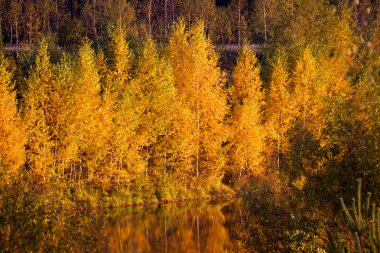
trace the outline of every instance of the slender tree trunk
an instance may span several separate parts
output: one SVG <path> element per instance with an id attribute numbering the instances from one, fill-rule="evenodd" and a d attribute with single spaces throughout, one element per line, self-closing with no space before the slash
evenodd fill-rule
<path id="1" fill-rule="evenodd" d="M 13 27 L 11 24 L 10 31 L 10 47 L 14 46 L 13 45 Z"/>
<path id="2" fill-rule="evenodd" d="M 166 146 L 167 142 L 165 140 L 164 142 L 164 175 L 166 175 L 167 171 L 167 144 Z M 167 136 L 167 127 L 165 122 L 165 136 Z"/>
<path id="3" fill-rule="evenodd" d="M 196 143 L 197 147 L 196 164 L 196 175 L 198 178 L 199 174 L 199 169 L 200 151 L 200 86 L 198 78 L 199 73 L 198 75 L 197 73 L 197 145 Z"/>
<path id="4" fill-rule="evenodd" d="M 51 9 L 51 5 L 49 3 L 48 7 L 47 20 L 47 32 L 50 32 L 51 31 L 50 16 Z"/>
<path id="5" fill-rule="evenodd" d="M 175 14 L 175 2 L 174 1 L 176 0 L 172 0 L 171 8 L 172 10 L 172 22 L 174 22 L 176 17 Z"/>
<path id="6" fill-rule="evenodd" d="M 54 154 L 54 168 L 56 168 L 57 160 L 57 142 L 58 142 L 56 137 L 55 141 Z"/>
<path id="7" fill-rule="evenodd" d="M 96 0 L 93 0 L 93 29 L 95 38 L 97 41 L 97 35 L 96 20 Z"/>
<path id="8" fill-rule="evenodd" d="M 232 57 L 232 38 L 230 38 L 234 36 L 232 35 L 233 36 L 230 35 L 228 39 L 229 41 L 229 58 L 231 61 Z"/>
<path id="9" fill-rule="evenodd" d="M 103 28 L 103 24 L 104 26 L 105 21 L 103 17 L 104 16 L 103 13 L 104 15 L 103 10 L 103 6 L 102 1 L 101 1 L 98 8 L 99 8 L 99 21 L 98 21 L 100 26 L 100 30 L 104 29 Z"/>
<path id="10" fill-rule="evenodd" d="M 18 51 L 19 42 L 18 27 L 18 21 L 16 18 L 15 23 L 15 28 L 16 44 L 17 49 L 16 52 L 16 56 L 18 59 L 18 55 L 19 49 Z"/>
<path id="11" fill-rule="evenodd" d="M 79 179 L 78 177 L 79 182 L 81 182 L 83 170 L 82 153 L 81 152 L 80 163 L 80 168 Z"/>
<path id="12" fill-rule="evenodd" d="M 265 36 L 264 41 L 264 47 L 266 46 L 267 42 L 267 29 L 266 14 L 266 10 L 265 1 L 264 4 L 264 38 Z"/>
<path id="13" fill-rule="evenodd" d="M 119 21 L 121 21 L 121 5 L 120 0 L 118 0 L 118 11 Z"/>
<path id="14" fill-rule="evenodd" d="M 64 181 L 65 179 L 65 162 L 63 159 L 62 164 L 62 177 Z"/>
<path id="15" fill-rule="evenodd" d="M 164 156 L 164 164 L 165 162 L 164 167 L 164 173 L 166 176 L 167 168 L 167 153 L 165 149 Z"/>
<path id="16" fill-rule="evenodd" d="M 15 23 L 15 46 L 18 47 L 18 24 L 16 18 L 16 16 L 14 17 L 15 21 L 14 19 Z"/>
<path id="17" fill-rule="evenodd" d="M 197 242 L 198 252 L 200 252 L 200 229 L 199 220 L 199 216 L 197 216 L 196 220 L 197 218 Z"/>
<path id="18" fill-rule="evenodd" d="M 149 149 L 150 148 L 146 147 L 147 158 L 146 159 L 145 173 L 145 177 L 149 176 L 148 175 L 148 171 L 149 159 Z"/>
<path id="19" fill-rule="evenodd" d="M 277 168 L 279 172 L 280 166 L 280 113 L 278 113 L 278 122 L 277 137 L 278 138 L 277 145 Z"/>
<path id="20" fill-rule="evenodd" d="M 238 3 L 238 42 L 240 48 L 241 45 L 241 0 L 239 0 Z"/>
<path id="21" fill-rule="evenodd" d="M 29 12 L 29 24 L 30 22 L 29 31 L 29 48 L 31 51 L 32 45 L 32 31 L 33 27 L 32 22 L 32 7 L 30 7 Z"/>
<path id="22" fill-rule="evenodd" d="M 58 0 L 56 0 L 55 3 L 56 20 L 56 30 L 58 33 L 59 25 L 59 11 Z"/>
<path id="23" fill-rule="evenodd" d="M 164 222 L 165 236 L 165 252 L 168 252 L 168 242 L 167 233 L 167 229 L 166 216 L 164 216 Z"/>
<path id="24" fill-rule="evenodd" d="M 300 156 L 302 156 L 303 150 L 305 144 L 306 132 L 306 101 L 305 99 L 306 95 L 305 97 L 306 93 L 304 96 L 303 103 L 303 110 L 302 114 L 304 115 L 302 115 L 303 127 L 302 142 L 300 152 Z"/>
<path id="25" fill-rule="evenodd" d="M 242 166 L 240 166 L 239 175 L 239 182 L 241 179 L 243 169 L 248 169 L 248 141 L 246 137 L 244 143 L 245 148 L 244 161 L 244 165 Z M 247 136 L 246 130 L 244 127 L 244 135 Z"/>
<path id="26" fill-rule="evenodd" d="M 152 36 L 152 1 L 154 0 L 149 0 L 148 9 L 148 17 L 149 31 L 149 35 Z"/>
<path id="27" fill-rule="evenodd" d="M 165 40 L 167 40 L 167 33 L 168 21 L 167 12 L 167 8 L 168 0 L 165 0 L 164 3 L 164 20 L 165 24 L 164 28 L 165 36 Z"/>
<path id="28" fill-rule="evenodd" d="M 70 185 L 70 187 L 72 183 L 73 171 L 73 163 L 71 163 L 70 168 L 70 178 L 69 176 Z"/>
<path id="29" fill-rule="evenodd" d="M 303 125 L 306 130 L 306 101 L 307 100 L 303 99 Z"/>
<path id="30" fill-rule="evenodd" d="M 46 28 L 46 8 L 45 3 L 44 1 L 43 14 L 43 29 L 45 32 Z"/>
<path id="31" fill-rule="evenodd" d="M 2 19 L 0 16 L 0 49 L 3 45 L 3 40 L 2 25 Z"/>

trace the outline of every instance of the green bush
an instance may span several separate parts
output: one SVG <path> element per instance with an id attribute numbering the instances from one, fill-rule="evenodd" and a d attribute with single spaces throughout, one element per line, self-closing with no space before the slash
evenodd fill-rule
<path id="1" fill-rule="evenodd" d="M 361 192 L 361 179 L 358 179 L 357 195 L 356 199 L 352 197 L 352 207 L 349 209 L 342 198 L 340 200 L 344 215 L 345 221 L 348 226 L 352 241 L 354 241 L 354 251 L 359 253 L 364 252 L 376 253 L 380 252 L 380 208 L 374 203 L 371 204 L 371 195 L 369 192 L 363 207 Z M 329 240 L 328 248 L 330 253 L 341 253 L 350 252 L 350 245 L 351 241 L 343 241 L 340 237 L 334 238 L 328 228 L 326 228 Z"/>

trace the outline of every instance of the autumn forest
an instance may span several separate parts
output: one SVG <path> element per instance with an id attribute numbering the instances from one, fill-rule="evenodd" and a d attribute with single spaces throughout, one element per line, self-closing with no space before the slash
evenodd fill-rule
<path id="1" fill-rule="evenodd" d="M 380 196 L 380 38 L 379 0 L 285 0 L 233 0 L 229 1 L 167 0 L 124 1 L 120 0 L 32 0 L 0 0 L 0 208 L 0 234 L 10 236 L 5 228 L 11 218 L 11 211 L 25 205 L 51 210 L 101 206 L 117 206 L 128 203 L 145 203 L 219 196 L 251 196 L 258 185 L 266 185 L 272 192 L 294 192 L 322 202 L 337 200 L 336 196 L 351 196 L 356 187 L 356 178 L 362 178 L 365 191 L 371 191 L 377 201 Z"/>

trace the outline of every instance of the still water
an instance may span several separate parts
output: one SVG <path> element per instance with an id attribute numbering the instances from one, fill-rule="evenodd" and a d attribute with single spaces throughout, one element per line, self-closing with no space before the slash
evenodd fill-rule
<path id="1" fill-rule="evenodd" d="M 84 212 L 73 211 L 56 214 L 47 214 L 43 217 L 28 217 L 23 220 L 17 219 L 14 224 L 9 224 L 3 231 L 2 245 L 0 249 L 13 252 L 164 252 L 317 252 L 324 247 L 324 242 L 320 235 L 324 228 L 317 218 L 313 218 L 316 213 L 310 213 L 297 201 L 275 204 L 271 201 L 267 203 L 248 203 L 241 199 L 232 199 L 220 201 L 199 201 L 151 206 L 132 207 Z"/>

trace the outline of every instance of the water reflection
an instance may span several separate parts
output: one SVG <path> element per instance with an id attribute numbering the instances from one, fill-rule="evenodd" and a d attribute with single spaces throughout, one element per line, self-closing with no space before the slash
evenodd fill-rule
<path id="1" fill-rule="evenodd" d="M 111 252 L 234 252 L 243 252 L 243 248 L 230 238 L 228 228 L 225 226 L 226 222 L 222 209 L 227 205 L 231 205 L 231 201 L 222 203 L 203 203 L 171 204 L 162 206 L 155 208 L 145 208 L 145 211 L 135 210 L 129 215 L 125 215 L 123 211 L 104 220 L 100 232 L 100 237 L 104 239 L 98 241 L 96 251 Z"/>
<path id="2" fill-rule="evenodd" d="M 187 252 L 285 252 L 289 251 L 310 252 L 315 252 L 324 241 L 318 241 L 321 224 L 314 221 L 304 209 L 300 208 L 299 203 L 295 207 L 272 204 L 268 205 L 247 203 L 240 199 L 219 202 L 193 202 L 155 206 L 127 208 L 88 212 L 64 212 L 57 214 L 35 212 L 35 217 L 30 212 L 28 217 L 17 217 L 16 213 L 12 219 L 6 219 L 0 220 L 0 251 L 19 252 Z"/>

